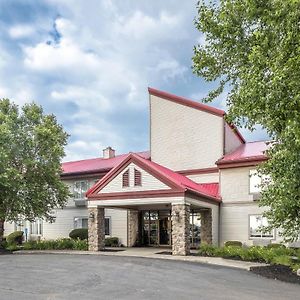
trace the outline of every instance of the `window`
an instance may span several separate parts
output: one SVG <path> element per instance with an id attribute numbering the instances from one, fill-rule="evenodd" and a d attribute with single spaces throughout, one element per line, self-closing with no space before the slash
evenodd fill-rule
<path id="1" fill-rule="evenodd" d="M 43 234 L 42 221 L 41 219 L 37 219 L 36 221 L 30 223 L 30 233 L 33 235 L 41 235 Z"/>
<path id="2" fill-rule="evenodd" d="M 15 222 L 14 226 L 14 230 L 17 231 L 24 231 L 25 227 L 26 223 L 25 225 L 25 220 L 19 220 Z"/>
<path id="3" fill-rule="evenodd" d="M 251 171 L 250 169 L 249 175 L 250 179 L 249 180 L 249 193 L 252 194 L 259 194 L 261 191 L 261 184 L 268 184 L 270 181 L 270 176 L 264 175 L 260 176 L 257 171 L 256 169 L 252 169 Z"/>
<path id="4" fill-rule="evenodd" d="M 250 178 L 249 183 L 249 190 L 250 194 L 255 194 L 260 193 L 261 189 L 259 185 L 261 184 L 261 177 L 258 175 L 257 170 L 253 169 L 251 170 L 250 171 L 250 175 L 249 173 Z"/>
<path id="5" fill-rule="evenodd" d="M 141 186 L 142 184 L 141 172 L 135 169 L 134 170 L 134 186 Z"/>
<path id="6" fill-rule="evenodd" d="M 88 217 L 75 217 L 74 220 L 74 227 L 75 229 L 80 228 L 88 228 Z"/>
<path id="7" fill-rule="evenodd" d="M 123 187 L 129 187 L 129 168 L 127 171 L 123 173 L 122 182 Z"/>
<path id="8" fill-rule="evenodd" d="M 249 218 L 249 226 L 250 238 L 274 238 L 274 230 L 271 230 L 273 231 L 263 233 L 262 231 L 262 227 L 266 227 L 268 224 L 268 222 L 266 218 L 261 215 L 250 215 Z"/>
<path id="9" fill-rule="evenodd" d="M 88 182 L 86 181 L 76 181 L 78 182 L 74 182 L 74 190 L 73 188 L 74 194 L 74 198 L 77 199 L 84 199 L 85 197 L 85 193 L 87 192 L 88 188 Z"/>
<path id="10" fill-rule="evenodd" d="M 111 221 L 110 217 L 106 217 L 105 220 L 105 235 L 110 235 L 110 225 Z"/>

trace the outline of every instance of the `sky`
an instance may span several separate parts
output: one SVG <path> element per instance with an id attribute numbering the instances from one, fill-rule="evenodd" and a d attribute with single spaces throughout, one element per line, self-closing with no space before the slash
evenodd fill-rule
<path id="1" fill-rule="evenodd" d="M 43 106 L 45 113 L 52 113 L 56 115 L 59 122 L 70 135 L 64 161 L 76 160 L 102 156 L 102 149 L 111 146 L 119 154 L 131 151 L 149 150 L 149 99 L 147 87 L 151 87 L 200 101 L 214 85 L 194 75 L 191 68 L 194 45 L 204 42 L 203 35 L 195 29 L 196 1 L 168 0 L 43 0 L 0 0 L 0 98 L 8 98 L 20 105 L 33 101 Z M 247 141 L 267 139 L 266 134 L 259 128 L 251 133 L 244 129 L 240 129 Z M 210 105 L 226 110 L 226 96 L 222 95 Z"/>

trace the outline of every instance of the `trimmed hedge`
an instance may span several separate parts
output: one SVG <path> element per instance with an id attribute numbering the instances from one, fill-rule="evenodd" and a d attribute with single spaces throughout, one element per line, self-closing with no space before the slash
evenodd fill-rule
<path id="1" fill-rule="evenodd" d="M 226 241 L 224 244 L 225 247 L 232 246 L 238 247 L 242 247 L 242 242 L 238 241 Z"/>
<path id="2" fill-rule="evenodd" d="M 21 245 L 23 240 L 23 233 L 24 235 L 23 231 L 16 231 L 12 233 L 7 236 L 6 239 L 7 244 L 10 245 L 14 244 Z"/>
<path id="3" fill-rule="evenodd" d="M 105 246 L 108 247 L 118 247 L 119 245 L 119 238 L 117 237 L 108 237 L 110 238 L 105 238 Z"/>
<path id="4" fill-rule="evenodd" d="M 23 246 L 24 250 L 66 250 L 64 249 L 73 250 L 88 250 L 88 244 L 87 240 L 82 240 L 78 239 L 76 240 L 67 238 L 63 238 L 61 239 L 54 240 L 36 241 L 29 241 L 24 243 Z"/>
<path id="5" fill-rule="evenodd" d="M 79 229 L 74 229 L 69 233 L 69 237 L 72 239 L 74 239 L 87 240 L 88 238 L 88 229 L 86 228 L 77 228 Z"/>

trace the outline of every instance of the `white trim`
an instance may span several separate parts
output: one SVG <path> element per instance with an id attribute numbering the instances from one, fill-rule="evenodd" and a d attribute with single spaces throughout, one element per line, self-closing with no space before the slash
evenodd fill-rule
<path id="1" fill-rule="evenodd" d="M 115 207 L 120 206 L 120 207 L 124 206 L 141 205 L 165 204 L 185 204 L 185 200 L 184 197 L 167 197 L 165 198 L 152 198 L 132 199 L 111 200 L 92 200 L 88 201 L 87 208 L 91 208 L 99 206 L 106 207 L 111 207 L 111 206 Z"/>

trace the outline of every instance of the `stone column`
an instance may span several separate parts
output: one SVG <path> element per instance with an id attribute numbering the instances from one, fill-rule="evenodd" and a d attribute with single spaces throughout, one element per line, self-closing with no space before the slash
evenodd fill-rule
<path id="1" fill-rule="evenodd" d="M 138 211 L 134 210 L 128 210 L 128 245 L 126 246 L 131 247 L 136 246 L 138 241 Z"/>
<path id="2" fill-rule="evenodd" d="M 201 216 L 201 229 L 200 233 L 201 239 L 201 243 L 212 244 L 212 211 L 211 209 L 207 209 L 200 212 Z"/>
<path id="3" fill-rule="evenodd" d="M 190 254 L 190 206 L 186 204 L 176 204 L 172 206 L 172 211 L 171 215 L 172 225 L 172 255 L 186 255 Z"/>
<path id="4" fill-rule="evenodd" d="M 105 245 L 105 217 L 104 208 L 98 207 L 94 208 L 89 208 L 88 211 L 89 215 L 88 224 L 88 247 L 89 251 L 99 251 L 104 249 Z"/>

